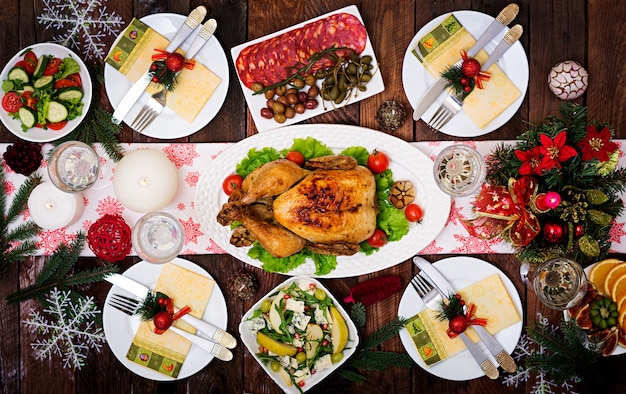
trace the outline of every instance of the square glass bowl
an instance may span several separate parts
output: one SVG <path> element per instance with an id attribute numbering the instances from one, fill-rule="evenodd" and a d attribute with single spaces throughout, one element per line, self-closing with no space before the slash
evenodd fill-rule
<path id="1" fill-rule="evenodd" d="M 305 276 L 291 277 L 277 286 L 265 295 L 245 313 L 239 326 L 239 333 L 242 341 L 252 355 L 266 372 L 285 393 L 297 393 L 308 390 L 328 376 L 339 367 L 354 354 L 359 343 L 358 333 L 356 327 L 345 310 L 334 296 L 318 280 Z M 316 288 L 323 290 L 328 298 L 332 300 L 334 305 L 345 321 L 347 326 L 349 339 L 343 351 L 343 358 L 339 361 L 333 364 L 332 367 L 318 371 L 305 380 L 305 384 L 301 387 L 297 387 L 295 383 L 288 385 L 278 371 L 273 371 L 270 366 L 270 363 L 265 363 L 258 357 L 259 347 L 257 340 L 256 331 L 253 330 L 254 321 L 250 320 L 256 310 L 260 309 L 264 300 L 277 293 L 282 289 L 287 288 L 293 283 L 300 284 L 314 284 Z"/>

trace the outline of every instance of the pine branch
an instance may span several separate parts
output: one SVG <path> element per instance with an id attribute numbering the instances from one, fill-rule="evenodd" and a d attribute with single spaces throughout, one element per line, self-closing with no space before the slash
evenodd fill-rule
<path id="1" fill-rule="evenodd" d="M 403 328 L 407 321 L 406 319 L 402 318 L 396 318 L 386 324 L 373 334 L 367 338 L 363 341 L 360 347 L 362 349 L 370 349 L 375 347 L 392 338 L 399 333 L 399 331 Z"/>
<path id="2" fill-rule="evenodd" d="M 336 371 L 336 373 L 340 376 L 348 380 L 361 384 L 365 383 L 366 379 L 364 376 L 354 371 L 342 368 Z"/>
<path id="3" fill-rule="evenodd" d="M 355 303 L 352 307 L 350 313 L 352 320 L 354 321 L 358 331 L 362 331 L 365 327 L 366 323 L 366 310 L 365 306 L 361 303 Z"/>
<path id="4" fill-rule="evenodd" d="M 27 178 L 25 182 L 22 184 L 13 198 L 13 202 L 9 208 L 6 214 L 5 225 L 9 225 L 11 223 L 23 212 L 27 205 L 28 199 L 33 189 L 41 183 L 41 176 L 38 174 L 33 174 Z M 2 179 L 4 182 L 4 174 Z"/>

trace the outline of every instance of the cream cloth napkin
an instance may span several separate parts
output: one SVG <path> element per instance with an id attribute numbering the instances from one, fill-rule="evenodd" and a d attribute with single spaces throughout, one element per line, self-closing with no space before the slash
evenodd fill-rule
<path id="1" fill-rule="evenodd" d="M 152 62 L 151 58 L 156 48 L 165 50 L 169 41 L 141 21 L 134 19 L 124 32 L 117 45 L 110 52 L 105 61 L 118 70 L 133 82 L 137 81 L 149 68 Z M 194 120 L 221 82 L 221 78 L 196 60 L 193 70 L 184 68 L 179 75 L 173 91 L 169 92 L 167 96 L 166 106 L 190 123 Z M 156 84 L 150 84 L 146 91 L 151 94 L 161 89 Z M 185 52 L 178 50 L 181 54 Z"/>
<path id="2" fill-rule="evenodd" d="M 127 354 L 129 360 L 176 379 L 180 371 L 191 346 L 191 342 L 170 330 L 158 335 L 153 332 L 154 324 L 150 322 L 141 322 Z M 215 284 L 213 280 L 172 263 L 165 263 L 154 290 L 164 293 L 174 300 L 174 304 L 179 308 L 188 305 L 191 309 L 190 315 L 201 319 L 212 293 Z M 195 334 L 195 328 L 180 320 L 173 322 L 179 328 Z"/>
<path id="3" fill-rule="evenodd" d="M 506 289 L 499 275 L 496 273 L 481 280 L 457 292 L 467 304 L 471 303 L 477 306 L 475 317 L 487 319 L 486 329 L 492 335 L 520 321 L 521 318 Z M 437 318 L 439 311 L 426 309 L 409 319 L 405 326 L 411 336 L 420 356 L 428 366 L 448 358 L 465 349 L 465 345 L 459 337 L 451 338 L 447 335 L 448 323 L 447 319 L 442 321 Z M 470 325 L 465 334 L 472 340 L 477 343 L 479 338 Z"/>

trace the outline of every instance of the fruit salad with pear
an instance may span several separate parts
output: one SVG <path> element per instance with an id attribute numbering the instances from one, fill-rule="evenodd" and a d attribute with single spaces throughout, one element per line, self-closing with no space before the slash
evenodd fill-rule
<path id="1" fill-rule="evenodd" d="M 260 303 L 260 307 L 254 311 L 250 318 L 250 328 L 255 332 L 258 345 L 257 357 L 274 372 L 278 374 L 287 386 L 295 386 L 301 390 L 305 387 L 307 380 L 320 371 L 331 368 L 343 359 L 346 346 L 350 340 L 348 327 L 344 318 L 336 307 L 332 298 L 312 280 L 300 279 L 270 294 Z"/>

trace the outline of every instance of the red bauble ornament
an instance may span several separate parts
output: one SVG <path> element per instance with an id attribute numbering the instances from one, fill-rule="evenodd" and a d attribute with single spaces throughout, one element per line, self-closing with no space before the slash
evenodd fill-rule
<path id="1" fill-rule="evenodd" d="M 112 215 L 106 214 L 91 225 L 88 231 L 86 239 L 89 247 L 97 257 L 105 261 L 114 262 L 122 260 L 127 256 L 130 251 L 132 246 L 131 237 L 131 230 L 122 217 L 117 215 Z"/>
<path id="2" fill-rule="evenodd" d="M 165 64 L 168 69 L 173 72 L 178 72 L 182 70 L 182 69 L 185 65 L 185 59 L 181 54 L 177 53 L 170 53 L 169 55 L 168 53 L 166 60 L 165 59 Z"/>
<path id="3" fill-rule="evenodd" d="M 468 85 L 469 81 L 467 78 L 463 77 L 464 78 L 460 78 L 460 83 L 463 85 Z"/>
<path id="4" fill-rule="evenodd" d="M 580 237 L 585 234 L 585 230 L 582 224 L 579 224 L 575 226 L 575 235 L 576 237 Z"/>
<path id="5" fill-rule="evenodd" d="M 153 321 L 156 328 L 157 329 L 162 331 L 166 330 L 172 325 L 173 321 L 173 315 L 169 313 L 166 311 L 160 311 L 154 315 Z"/>
<path id="6" fill-rule="evenodd" d="M 480 73 L 481 67 L 480 63 L 474 58 L 466 57 L 468 58 L 464 59 L 461 67 L 462 74 L 469 78 L 474 78 Z"/>
<path id="7" fill-rule="evenodd" d="M 549 222 L 544 225 L 542 230 L 543 234 L 544 240 L 549 243 L 556 244 L 560 243 L 564 240 L 567 233 L 567 229 L 563 224 L 553 222 Z"/>
<path id="8" fill-rule="evenodd" d="M 449 320 L 449 327 L 451 331 L 457 334 L 459 334 L 463 332 L 467 329 L 468 323 L 468 321 L 466 317 L 461 315 L 458 315 L 453 317 L 453 318 Z"/>

